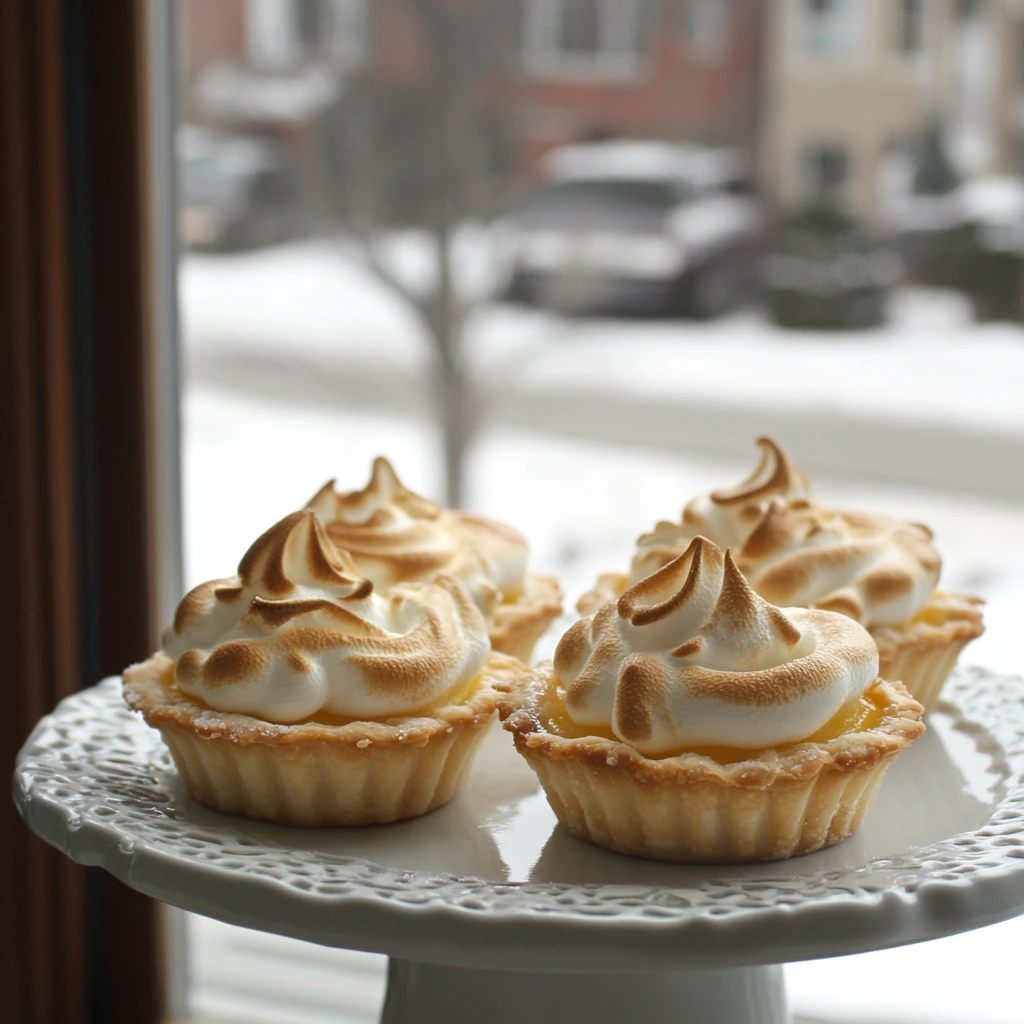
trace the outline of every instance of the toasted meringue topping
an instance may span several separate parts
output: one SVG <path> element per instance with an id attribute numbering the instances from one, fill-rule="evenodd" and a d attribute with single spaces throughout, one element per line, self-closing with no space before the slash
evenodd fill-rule
<path id="1" fill-rule="evenodd" d="M 567 712 L 578 726 L 610 728 L 618 738 L 649 757 L 694 747 L 724 746 L 756 750 L 808 738 L 863 694 L 878 675 L 878 651 L 867 630 L 847 617 L 822 610 L 776 607 L 755 593 L 732 558 L 707 539 L 698 536 L 680 556 L 625 591 L 617 602 L 606 603 L 593 617 L 579 620 L 564 636 L 555 652 L 554 669 L 566 693 Z"/>
<path id="2" fill-rule="evenodd" d="M 629 582 L 638 582 L 681 554 L 695 536 L 701 535 L 737 552 L 736 563 L 759 594 L 775 604 L 818 608 L 841 612 L 869 628 L 908 621 L 927 604 L 937 585 L 942 564 L 926 527 L 885 517 L 829 510 L 814 501 L 808 479 L 775 440 L 760 437 L 761 461 L 754 473 L 736 488 L 711 492 L 687 503 L 680 523 L 659 522 L 653 531 L 639 537 Z"/>
<path id="3" fill-rule="evenodd" d="M 374 592 L 372 581 L 360 576 L 349 556 L 333 546 L 313 511 L 305 510 L 286 517 L 258 539 L 242 559 L 237 576 L 202 584 L 186 595 L 163 639 L 164 651 L 174 659 L 176 686 L 219 711 L 246 713 L 274 723 L 296 722 L 321 712 L 352 719 L 378 719 L 412 712 L 439 701 L 450 691 L 470 682 L 480 671 L 490 650 L 486 622 L 464 586 L 451 576 L 438 576 L 434 585 L 399 585 L 385 597 Z"/>
<path id="4" fill-rule="evenodd" d="M 339 494 L 332 479 L 307 503 L 323 524 L 334 546 L 350 553 L 356 567 L 383 592 L 400 582 L 428 582 L 442 572 L 463 580 L 482 611 L 488 616 L 500 601 L 517 595 L 523 590 L 528 546 L 524 538 L 514 529 L 487 518 L 445 509 L 405 488 L 387 460 L 379 456 L 374 462 L 370 483 L 363 490 Z"/>

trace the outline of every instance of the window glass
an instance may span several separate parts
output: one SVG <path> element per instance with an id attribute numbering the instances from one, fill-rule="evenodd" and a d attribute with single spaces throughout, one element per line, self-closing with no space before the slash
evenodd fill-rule
<path id="1" fill-rule="evenodd" d="M 575 53 L 594 54 L 600 52 L 601 42 L 599 11 L 602 5 L 598 0 L 561 0 L 560 34 L 560 46 L 565 53 Z"/>
<path id="2" fill-rule="evenodd" d="M 732 9 L 732 0 L 689 0 L 683 9 L 684 25 L 684 35 L 691 53 L 700 60 L 713 60 L 719 58 L 725 50 L 728 42 Z"/>
<path id="3" fill-rule="evenodd" d="M 364 486 L 374 455 L 387 454 L 410 489 L 510 522 L 530 539 L 530 565 L 563 581 L 567 613 L 539 650 L 546 655 L 598 574 L 627 568 L 637 536 L 705 490 L 733 485 L 753 468 L 755 436 L 773 432 L 804 462 L 825 500 L 929 523 L 944 557 L 944 585 L 986 597 L 989 628 L 964 659 L 1019 673 L 1018 625 L 1024 615 L 1024 153 L 1018 110 L 1023 62 L 1019 13 L 1009 0 L 970 4 L 899 0 L 888 8 L 855 0 L 179 0 L 181 53 L 178 164 L 188 584 L 231 574 L 249 543 L 334 476 L 343 490 Z M 190 919 L 192 1011 L 218 1020 L 372 1021 L 379 1008 L 384 961 Z M 837 983 L 829 965 L 809 963 L 791 971 L 795 1009 L 843 1024 L 881 1018 L 916 1024 L 1020 1020 L 1020 997 L 1006 988 L 993 951 L 1021 949 L 1024 931 L 1014 923 L 929 946 L 930 983 L 908 989 L 903 979 L 922 964 L 891 952 L 845 965 L 850 976 L 871 976 L 872 986 Z M 908 74 L 901 54 L 919 54 L 921 73 Z M 984 1018 L 964 979 L 985 990 Z"/>
<path id="4" fill-rule="evenodd" d="M 564 74 L 576 71 L 620 73 L 631 70 L 646 56 L 649 22 L 650 0 L 523 0 L 522 15 L 527 26 L 525 63 L 536 71 Z"/>
<path id="5" fill-rule="evenodd" d="M 898 14 L 898 31 L 897 44 L 900 51 L 905 54 L 915 54 L 920 53 L 924 45 L 924 31 L 925 5 L 924 0 L 900 0 Z"/>
<path id="6" fill-rule="evenodd" d="M 807 194 L 817 200 L 840 199 L 849 175 L 849 155 L 844 148 L 834 145 L 815 145 L 808 148 L 804 155 Z"/>
<path id="7" fill-rule="evenodd" d="M 862 13 L 862 0 L 800 0 L 801 32 L 802 46 L 806 54 L 817 57 L 839 57 L 851 55 L 858 45 L 859 25 L 858 20 Z"/>

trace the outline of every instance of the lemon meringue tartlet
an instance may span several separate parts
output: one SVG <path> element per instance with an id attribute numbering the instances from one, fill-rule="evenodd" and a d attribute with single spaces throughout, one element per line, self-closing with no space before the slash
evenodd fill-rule
<path id="1" fill-rule="evenodd" d="M 562 592 L 555 577 L 526 574 L 528 543 L 519 532 L 504 524 L 485 517 L 443 508 L 405 487 L 386 458 L 378 457 L 374 462 L 370 481 L 364 490 L 340 493 L 331 479 L 308 503 L 326 527 L 327 534 L 337 547 L 349 552 L 357 569 L 384 592 L 401 582 L 430 582 L 442 573 L 461 579 L 487 619 L 492 647 L 528 662 L 537 641 L 562 611 Z"/>
<path id="2" fill-rule="evenodd" d="M 878 679 L 878 649 L 865 629 L 847 616 L 815 609 L 776 608 L 755 593 L 729 554 L 702 537 L 694 539 L 684 553 L 571 627 L 558 644 L 554 660 L 518 677 L 499 704 L 499 716 L 538 777 L 559 820 L 573 835 L 614 851 L 668 861 L 722 863 L 772 861 L 819 850 L 845 838 L 860 826 L 891 762 L 923 731 L 923 708 L 898 684 Z"/>
<path id="3" fill-rule="evenodd" d="M 828 509 L 814 500 L 808 478 L 773 438 L 761 437 L 761 461 L 752 474 L 737 487 L 699 496 L 686 504 L 680 522 L 663 521 L 639 538 L 629 574 L 604 573 L 595 588 L 581 598 L 576 608 L 585 615 L 677 557 L 698 534 L 736 552 L 736 564 L 760 596 L 777 605 L 808 607 L 839 612 L 867 627 L 879 648 L 881 676 L 903 682 L 910 694 L 930 711 L 937 704 L 940 692 L 965 645 L 982 633 L 981 598 L 940 589 L 941 560 L 928 527 L 884 516 Z"/>
<path id="4" fill-rule="evenodd" d="M 182 599 L 159 653 L 124 672 L 125 699 L 161 732 L 191 797 L 213 809 L 292 825 L 313 826 L 383 823 L 423 814 L 449 801 L 463 784 L 479 743 L 493 717 L 502 680 L 521 663 L 490 651 L 486 622 L 462 582 L 443 574 L 427 585 L 397 585 L 384 597 L 330 541 L 313 512 L 307 510 L 290 515 L 262 535 L 243 557 L 236 576 L 201 584 Z"/>

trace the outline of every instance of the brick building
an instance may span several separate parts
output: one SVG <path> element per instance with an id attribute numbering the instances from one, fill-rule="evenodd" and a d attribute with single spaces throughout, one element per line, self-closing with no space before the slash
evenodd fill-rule
<path id="1" fill-rule="evenodd" d="M 593 137 L 618 136 L 707 141 L 754 149 L 757 128 L 763 3 L 759 0 L 472 0 L 471 34 L 455 43 L 491 64 L 472 81 L 481 108 L 502 112 L 508 173 L 519 181 L 532 179 L 544 154 L 557 145 Z M 183 0 L 182 61 L 186 113 L 191 120 L 227 128 L 275 132 L 293 139 L 298 148 L 319 117 L 360 75 L 410 90 L 430 75 L 430 51 L 412 0 Z"/>

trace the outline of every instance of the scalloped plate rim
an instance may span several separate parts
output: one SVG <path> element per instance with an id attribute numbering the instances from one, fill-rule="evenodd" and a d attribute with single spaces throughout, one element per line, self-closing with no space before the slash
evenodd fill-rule
<path id="1" fill-rule="evenodd" d="M 892 866 L 893 858 L 880 858 L 850 870 L 833 869 L 799 879 L 806 886 L 849 879 L 830 892 L 786 904 L 735 906 L 718 915 L 705 887 L 724 883 L 711 877 L 703 887 L 674 888 L 652 885 L 649 890 L 687 901 L 688 906 L 614 904 L 637 885 L 489 881 L 469 876 L 402 872 L 356 857 L 338 859 L 348 866 L 374 868 L 382 877 L 414 876 L 429 884 L 430 897 L 412 903 L 391 889 L 337 876 L 328 883 L 353 886 L 346 892 L 305 891 L 286 879 L 188 859 L 145 838 L 126 835 L 121 826 L 87 816 L 74 828 L 75 812 L 57 798 L 40 793 L 27 768 L 45 731 L 84 702 L 119 697 L 120 679 L 113 677 L 66 699 L 35 727 L 19 754 L 14 775 L 14 798 L 27 824 L 52 845 L 79 862 L 100 866 L 150 896 L 235 923 L 318 942 L 464 966 L 499 967 L 515 962 L 522 969 L 581 970 L 639 970 L 678 965 L 681 957 L 692 967 L 772 963 L 862 951 L 935 938 L 1010 918 L 1024 911 L 1024 840 L 1007 848 L 998 845 L 999 836 L 980 836 L 1008 806 L 1024 809 L 1023 773 L 1013 770 L 989 820 L 978 829 L 949 836 L 940 843 L 909 849 L 902 855 L 922 857 L 963 837 L 986 838 L 998 862 L 983 864 L 966 880 L 923 876 L 911 889 L 889 882 L 865 889 L 855 878 L 866 870 L 906 875 L 913 868 Z M 1024 679 L 976 669 L 959 669 L 959 686 L 965 678 L 1008 681 L 1024 695 Z M 275 919 L 242 909 L 247 891 L 279 905 Z M 739 893 L 749 884 L 771 888 L 783 879 L 771 875 L 775 865 L 765 865 L 765 876 L 727 881 Z M 853 940 L 842 934 L 844 919 L 866 914 L 874 915 L 869 925 L 862 919 Z M 992 733 L 1003 723 L 985 723 L 953 704 L 959 717 Z M 211 881 L 224 898 L 231 889 L 234 899 L 199 896 Z M 174 867 L 162 884 L 153 877 L 169 866 Z M 621 943 L 629 941 L 633 959 L 625 958 Z M 1019 735 L 1024 739 L 1024 712 L 1019 712 Z M 1023 749 L 1005 757 L 1024 762 Z M 312 853 L 280 847 L 277 854 Z M 480 902 L 482 896 L 500 897 L 495 903 Z M 1024 836 L 1024 824 L 1007 835 Z M 452 929 L 442 940 L 436 929 Z"/>

